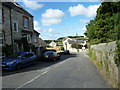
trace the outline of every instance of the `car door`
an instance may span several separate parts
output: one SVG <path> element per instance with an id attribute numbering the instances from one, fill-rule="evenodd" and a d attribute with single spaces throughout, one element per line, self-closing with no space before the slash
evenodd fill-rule
<path id="1" fill-rule="evenodd" d="M 29 53 L 29 61 L 30 63 L 34 61 L 36 58 L 36 57 L 33 53 Z"/>
<path id="2" fill-rule="evenodd" d="M 55 58 L 57 58 L 57 56 L 56 52 L 53 52 L 54 59 Z"/>
<path id="3" fill-rule="evenodd" d="M 24 54 L 22 58 L 22 64 L 25 65 L 29 64 L 30 60 L 30 54 L 28 53 L 26 54 Z"/>

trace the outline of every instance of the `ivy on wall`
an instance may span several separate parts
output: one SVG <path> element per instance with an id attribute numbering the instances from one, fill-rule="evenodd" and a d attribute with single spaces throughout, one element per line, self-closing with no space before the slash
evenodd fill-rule
<path id="1" fill-rule="evenodd" d="M 117 68 L 120 64 L 120 41 L 117 41 L 116 43 L 115 56 L 114 57 L 115 63 L 117 66 Z"/>

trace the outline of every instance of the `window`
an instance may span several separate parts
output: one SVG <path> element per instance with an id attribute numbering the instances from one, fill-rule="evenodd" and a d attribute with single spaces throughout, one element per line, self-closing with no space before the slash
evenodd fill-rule
<path id="1" fill-rule="evenodd" d="M 29 24 L 29 21 L 27 17 L 24 17 L 24 22 L 23 20 L 24 24 L 24 27 L 27 28 L 28 28 Z"/>
<path id="2" fill-rule="evenodd" d="M 27 35 L 27 40 L 30 44 L 31 42 L 31 36 L 29 35 Z"/>
<path id="3" fill-rule="evenodd" d="M 0 32 L 0 44 L 4 44 L 4 39 L 5 41 L 4 37 L 5 39 L 4 34 L 3 32 Z"/>
<path id="4" fill-rule="evenodd" d="M 2 23 L 2 9 L 0 9 L 0 23 Z"/>
<path id="5" fill-rule="evenodd" d="M 18 24 L 19 23 L 15 22 L 13 24 L 14 31 L 17 32 L 18 32 Z"/>
<path id="6" fill-rule="evenodd" d="M 37 42 L 37 37 L 35 35 L 34 42 Z"/>
<path id="7" fill-rule="evenodd" d="M 34 56 L 32 53 L 27 53 L 29 54 L 25 54 L 24 57 L 23 55 L 24 59 Z"/>
<path id="8" fill-rule="evenodd" d="M 1 9 L 0 7 L 0 23 L 4 22 L 4 9 Z"/>
<path id="9" fill-rule="evenodd" d="M 29 53 L 30 58 L 31 57 L 34 56 L 33 53 Z"/>
<path id="10" fill-rule="evenodd" d="M 30 57 L 29 54 L 25 54 L 23 57 L 23 59 L 29 58 Z"/>

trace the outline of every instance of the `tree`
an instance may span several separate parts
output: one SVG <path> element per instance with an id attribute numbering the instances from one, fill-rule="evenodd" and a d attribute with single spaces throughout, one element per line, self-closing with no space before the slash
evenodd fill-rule
<path id="1" fill-rule="evenodd" d="M 85 33 L 86 36 L 88 37 L 91 44 L 101 43 L 113 41 L 117 40 L 118 26 L 119 25 L 118 22 L 119 19 L 118 16 L 120 13 L 120 2 L 104 2 L 100 4 L 102 5 L 98 8 L 97 13 L 97 14 L 94 20 L 92 20 L 88 23 L 86 27 L 87 29 L 87 31 Z"/>

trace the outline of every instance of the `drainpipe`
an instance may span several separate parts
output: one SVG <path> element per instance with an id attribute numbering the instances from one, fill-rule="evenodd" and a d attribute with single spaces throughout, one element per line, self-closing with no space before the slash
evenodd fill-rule
<path id="1" fill-rule="evenodd" d="M 14 45 L 13 39 L 13 35 L 12 26 L 12 22 L 11 11 L 11 7 L 9 8 L 10 16 L 9 14 L 10 20 L 10 27 L 11 35 L 11 39 L 12 49 L 12 53 L 14 53 L 13 43 Z"/>
<path id="2" fill-rule="evenodd" d="M 66 47 L 66 51 L 67 49 L 67 43 L 65 43 Z"/>

